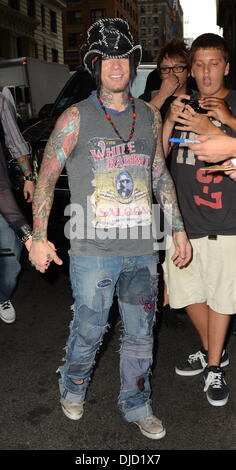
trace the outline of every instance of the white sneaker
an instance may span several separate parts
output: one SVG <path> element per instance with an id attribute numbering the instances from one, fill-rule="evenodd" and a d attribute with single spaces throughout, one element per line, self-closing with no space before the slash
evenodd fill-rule
<path id="1" fill-rule="evenodd" d="M 151 439 L 160 439 L 164 437 L 166 433 L 166 431 L 162 424 L 162 423 L 156 416 L 152 415 L 153 416 L 149 416 L 142 421 L 134 422 L 134 424 L 138 425 L 142 434 L 147 437 Z"/>
<path id="2" fill-rule="evenodd" d="M 6 323 L 12 323 L 15 321 L 16 317 L 15 309 L 14 308 L 10 300 L 8 300 L 0 304 L 0 318 Z"/>
<path id="3" fill-rule="evenodd" d="M 82 417 L 83 413 L 84 409 L 83 411 L 84 402 L 78 403 L 71 403 L 62 398 L 61 397 L 60 401 L 62 408 L 62 410 L 67 417 L 72 420 L 78 420 Z"/>

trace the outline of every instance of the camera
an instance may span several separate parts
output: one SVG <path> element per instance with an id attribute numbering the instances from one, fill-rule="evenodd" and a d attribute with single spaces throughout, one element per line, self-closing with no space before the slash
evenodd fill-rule
<path id="1" fill-rule="evenodd" d="M 193 108 L 195 112 L 202 114 L 207 114 L 208 110 L 201 108 L 199 104 L 198 100 L 190 99 L 191 100 L 187 99 L 183 99 L 182 102 L 186 104 L 188 104 Z"/>

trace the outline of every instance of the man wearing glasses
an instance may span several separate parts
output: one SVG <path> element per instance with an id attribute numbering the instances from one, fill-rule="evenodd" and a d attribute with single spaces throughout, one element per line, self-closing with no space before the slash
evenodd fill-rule
<path id="1" fill-rule="evenodd" d="M 156 88 L 153 84 L 153 90 L 149 94 L 145 93 L 141 98 L 160 110 L 163 120 L 172 101 L 178 96 L 182 94 L 190 94 L 193 92 L 189 88 L 189 80 L 191 80 L 190 74 L 189 53 L 183 39 L 179 38 L 175 38 L 164 45 L 160 51 L 157 60 L 157 70 L 161 79 L 161 84 L 158 90 L 158 81 Z"/>

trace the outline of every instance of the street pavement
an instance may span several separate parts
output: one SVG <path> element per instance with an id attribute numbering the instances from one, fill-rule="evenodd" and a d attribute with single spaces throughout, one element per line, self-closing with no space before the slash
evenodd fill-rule
<path id="1" fill-rule="evenodd" d="M 72 450 L 77 452 L 100 451 L 144 452 L 155 453 L 167 450 L 197 451 L 236 450 L 236 336 L 230 334 L 227 347 L 230 358 L 230 365 L 225 369 L 227 381 L 230 388 L 230 398 L 226 406 L 214 407 L 209 404 L 203 391 L 203 375 L 187 378 L 174 375 L 175 364 L 199 349 L 199 340 L 185 313 L 180 314 L 185 325 L 185 329 L 174 329 L 168 328 L 158 320 L 155 329 L 155 356 L 152 380 L 152 396 L 153 408 L 158 417 L 162 419 L 166 428 L 166 436 L 157 442 L 142 436 L 137 426 L 123 421 L 116 404 L 119 391 L 119 364 L 120 330 L 119 319 L 115 302 L 111 310 L 110 319 L 111 328 L 107 331 L 87 396 L 84 415 L 80 421 L 72 421 L 65 417 L 61 410 L 59 402 L 57 369 L 62 363 L 71 315 L 72 299 L 66 264 L 62 267 L 51 267 L 47 274 L 40 274 L 25 259 L 18 287 L 14 295 L 13 301 L 17 314 L 17 321 L 11 325 L 0 322 L 0 338 L 1 346 L 0 365 L 1 373 L 0 450 Z"/>

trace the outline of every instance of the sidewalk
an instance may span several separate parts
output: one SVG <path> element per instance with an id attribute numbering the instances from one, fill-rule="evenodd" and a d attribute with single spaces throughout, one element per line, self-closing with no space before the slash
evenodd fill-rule
<path id="1" fill-rule="evenodd" d="M 113 308 L 111 321 L 114 325 L 107 333 L 87 397 L 84 416 L 80 421 L 71 421 L 62 414 L 59 402 L 56 371 L 63 357 L 71 313 L 70 308 L 72 301 L 68 277 L 61 267 L 55 270 L 57 276 L 40 274 L 26 263 L 14 300 L 18 320 L 10 326 L 0 322 L 0 365 L 1 373 L 0 446 L 1 450 L 74 450 L 78 451 L 101 450 L 143 451 L 182 450 L 236 450 L 236 336 L 231 334 L 227 348 L 231 363 L 226 369 L 226 377 L 230 390 L 230 399 L 225 407 L 214 407 L 209 405 L 203 392 L 203 375 L 188 378 L 176 376 L 174 372 L 175 364 L 199 348 L 198 338 L 186 315 L 181 315 L 186 325 L 185 331 L 168 329 L 163 325 L 158 336 L 158 352 L 155 358 L 154 370 L 152 378 L 153 399 L 153 408 L 159 418 L 163 420 L 167 431 L 166 437 L 158 441 L 152 441 L 141 435 L 136 425 L 124 422 L 120 416 L 116 403 L 119 392 L 119 339 L 120 335 L 117 312 Z"/>

